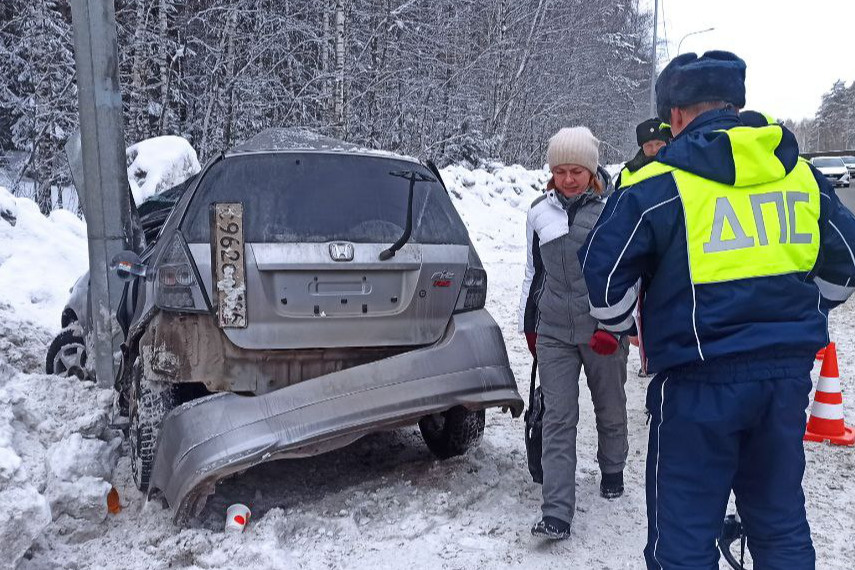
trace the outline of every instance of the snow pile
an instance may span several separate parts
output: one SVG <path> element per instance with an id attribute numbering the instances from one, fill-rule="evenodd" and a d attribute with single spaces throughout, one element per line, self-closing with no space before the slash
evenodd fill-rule
<path id="1" fill-rule="evenodd" d="M 32 321 L 44 330 L 51 331 L 58 328 L 61 312 L 68 298 L 69 290 L 75 280 L 88 268 L 88 255 L 85 223 L 67 210 L 56 210 L 46 217 L 41 214 L 36 203 L 27 198 L 12 198 L 11 204 L 17 209 L 17 224 L 13 226 L 0 220 L 0 242 L 3 246 L 0 250 L 0 313 L 7 313 L 13 306 L 15 315 L 12 321 Z M 0 340 L 0 348 L 9 340 L 4 334 Z M 8 316 L 1 323 L 10 323 Z M 0 333 L 4 325 L 0 323 Z"/>
<path id="2" fill-rule="evenodd" d="M 0 223 L 5 223 L 13 226 L 16 222 L 17 214 L 17 205 L 15 197 L 4 187 L 0 186 Z"/>
<path id="3" fill-rule="evenodd" d="M 516 209 L 521 208 L 526 211 L 532 200 L 542 193 L 551 175 L 547 169 L 535 170 L 528 170 L 519 165 L 506 166 L 498 165 L 491 165 L 490 169 L 480 169 L 470 170 L 460 166 L 450 166 L 442 170 L 443 179 L 453 197 L 464 202 L 458 208 L 464 215 L 470 211 L 469 202 L 464 199 L 468 196 L 475 196 L 485 207 L 493 206 L 498 199 Z"/>
<path id="4" fill-rule="evenodd" d="M 147 198 L 177 185 L 201 170 L 196 152 L 185 138 L 175 136 L 162 136 L 144 140 L 131 146 L 126 150 L 128 179 L 135 202 L 139 205 Z"/>
<path id="5" fill-rule="evenodd" d="M 72 542 L 91 539 L 100 533 L 96 524 L 107 516 L 106 496 L 121 441 L 107 426 L 107 415 L 112 399 L 111 391 L 97 389 L 93 383 L 38 374 L 32 375 L 19 373 L 6 364 L 0 351 L 0 502 L 4 507 L 4 516 L 0 522 L 0 550 L 5 554 L 0 561 L 0 567 L 13 568 L 49 526 Z"/>

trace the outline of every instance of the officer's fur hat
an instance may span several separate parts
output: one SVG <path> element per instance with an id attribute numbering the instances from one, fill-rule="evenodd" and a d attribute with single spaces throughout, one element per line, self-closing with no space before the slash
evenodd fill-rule
<path id="1" fill-rule="evenodd" d="M 745 81 L 746 65 L 744 61 L 734 54 L 726 51 L 709 51 L 699 57 L 694 53 L 680 54 L 672 60 L 659 75 L 655 86 L 657 109 L 657 113 L 660 119 L 666 122 L 670 121 L 670 109 L 676 107 L 685 107 L 698 103 L 713 101 L 722 101 L 740 108 L 745 107 Z"/>

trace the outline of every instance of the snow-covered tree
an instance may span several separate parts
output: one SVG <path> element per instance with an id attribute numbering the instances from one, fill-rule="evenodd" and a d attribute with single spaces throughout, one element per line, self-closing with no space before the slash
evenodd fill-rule
<path id="1" fill-rule="evenodd" d="M 52 208 L 52 192 L 61 198 L 60 188 L 71 182 L 62 147 L 77 123 L 77 94 L 75 82 L 69 7 L 67 3 L 56 0 L 5 0 L 3 13 L 4 17 L 0 47 L 2 51 L 0 75 L 9 79 L 0 84 L 0 106 L 3 110 L 2 116 L 10 124 L 11 146 L 27 154 L 17 175 L 18 186 L 25 176 L 33 181 L 33 196 L 45 214 Z M 12 188 L 14 192 L 22 193 L 21 188 Z"/>
<path id="2" fill-rule="evenodd" d="M 604 161 L 624 159 L 634 152 L 633 126 L 646 117 L 651 27 L 650 14 L 639 12 L 635 0 L 603 0 L 597 3 L 572 0 L 115 0 L 127 144 L 154 136 L 177 134 L 189 139 L 203 160 L 270 126 L 303 125 L 362 144 L 442 160 L 484 161 L 494 159 L 540 166 L 547 138 L 561 126 L 587 124 L 601 140 Z M 0 133 L 0 149 L 30 152 L 26 175 L 36 181 L 42 193 L 67 179 L 61 147 L 77 120 L 70 22 L 67 3 L 61 0 L 4 0 L 0 7 L 0 125 L 10 125 L 11 136 Z"/>
<path id="3" fill-rule="evenodd" d="M 843 81 L 837 80 L 831 89 L 824 94 L 820 105 L 814 117 L 800 121 L 786 121 L 785 123 L 796 135 L 800 148 L 804 152 L 821 152 L 835 150 L 850 150 L 855 149 L 855 81 L 848 88 Z"/>

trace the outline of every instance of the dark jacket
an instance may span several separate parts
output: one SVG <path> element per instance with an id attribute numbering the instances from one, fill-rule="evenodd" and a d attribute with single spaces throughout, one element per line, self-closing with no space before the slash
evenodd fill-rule
<path id="1" fill-rule="evenodd" d="M 622 180 L 625 172 L 634 173 L 655 160 L 655 157 L 649 157 L 644 153 L 643 149 L 639 149 L 636 155 L 629 161 L 625 163 L 624 167 L 619 174 L 615 182 L 615 188 L 618 189 L 622 186 Z"/>
<path id="2" fill-rule="evenodd" d="M 607 330 L 619 332 L 630 329 L 639 286 L 646 292 L 643 305 L 644 339 L 651 371 L 657 372 L 680 366 L 714 363 L 718 359 L 742 355 L 762 369 L 772 360 L 809 360 L 827 341 L 827 309 L 844 301 L 855 289 L 855 218 L 841 203 L 822 175 L 798 157 L 798 146 L 792 133 L 776 123 L 756 128 L 745 125 L 735 111 L 717 109 L 698 116 L 672 143 L 658 152 L 657 161 L 636 172 L 610 199 L 580 256 L 593 312 Z M 748 192 L 760 185 L 791 178 L 790 173 L 802 175 L 803 188 L 787 188 L 804 197 L 811 184 L 818 214 L 811 223 L 818 233 L 818 249 L 811 269 L 700 283 L 691 273 L 685 202 L 676 180 L 698 179 Z M 765 257 L 772 248 L 759 247 L 778 241 L 776 230 L 759 238 L 759 228 L 754 236 L 742 236 L 758 247 L 751 247 L 747 271 L 781 259 Z M 733 242 L 722 223 L 712 221 L 713 211 L 704 213 L 714 225 L 708 235 L 711 244 L 718 230 L 716 246 Z M 776 207 L 759 194 L 757 202 L 763 209 Z M 781 244 L 787 240 L 785 225 L 780 226 Z M 757 213 L 752 221 L 749 215 L 746 228 L 754 228 Z M 786 220 L 786 204 L 777 211 Z M 788 225 L 791 237 L 800 230 Z"/>
<path id="3" fill-rule="evenodd" d="M 655 160 L 655 157 L 649 157 L 644 153 L 643 149 L 639 149 L 636 155 L 629 161 L 625 165 L 625 169 L 631 172 L 635 172 L 646 166 Z"/>

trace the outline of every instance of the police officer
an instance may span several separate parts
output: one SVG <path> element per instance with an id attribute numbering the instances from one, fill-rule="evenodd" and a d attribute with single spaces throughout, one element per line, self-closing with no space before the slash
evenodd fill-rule
<path id="1" fill-rule="evenodd" d="M 620 187 L 622 178 L 624 173 L 633 173 L 652 162 L 659 150 L 671 140 L 672 134 L 669 126 L 657 118 L 648 119 L 637 125 L 636 130 L 637 143 L 640 148 L 635 156 L 625 164 L 615 184 L 616 188 Z"/>
<path id="2" fill-rule="evenodd" d="M 671 61 L 658 78 L 656 92 L 658 118 L 669 123 L 676 138 L 651 163 L 623 180 L 623 188 L 611 197 L 587 244 L 580 251 L 593 316 L 615 334 L 631 329 L 638 289 L 644 291 L 643 317 L 650 370 L 658 373 L 649 386 L 646 405 L 651 415 L 647 463 L 648 542 L 644 554 L 648 569 L 718 569 L 716 543 L 730 494 L 734 490 L 755 568 L 798 570 L 815 568 L 815 556 L 805 512 L 801 483 L 805 465 L 802 441 L 811 382 L 809 375 L 815 352 L 827 343 L 827 311 L 855 291 L 855 217 L 842 206 L 832 187 L 799 154 L 793 133 L 764 115 L 737 113 L 745 103 L 745 63 L 732 53 L 711 50 L 702 56 L 683 54 Z"/>

